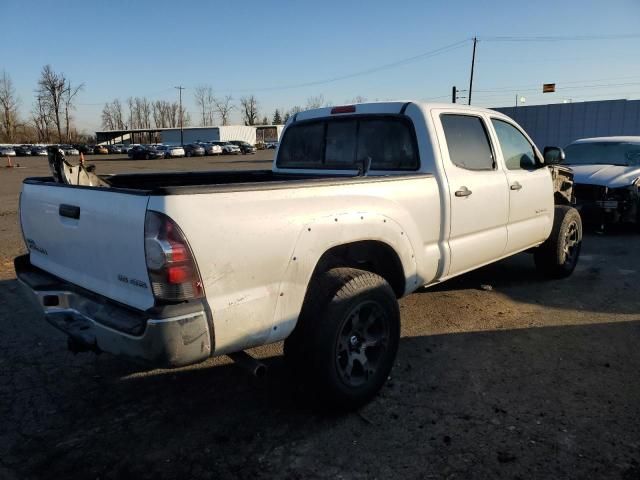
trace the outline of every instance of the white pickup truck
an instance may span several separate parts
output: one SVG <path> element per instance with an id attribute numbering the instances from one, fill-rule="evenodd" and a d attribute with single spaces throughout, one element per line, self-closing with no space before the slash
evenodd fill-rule
<path id="1" fill-rule="evenodd" d="M 271 171 L 118 174 L 101 176 L 100 186 L 66 185 L 50 177 L 25 179 L 20 200 L 20 221 L 29 254 L 15 259 L 16 274 L 42 308 L 48 321 L 68 335 L 72 349 L 104 351 L 144 360 L 157 367 L 181 366 L 283 340 L 286 361 L 328 402 L 347 409 L 368 401 L 383 386 L 392 366 L 399 342 L 400 318 L 397 298 L 523 251 L 533 251 L 536 264 L 544 274 L 557 278 L 570 275 L 577 263 L 583 234 L 579 215 L 571 206 L 571 171 L 556 166 L 564 152 L 550 146 L 543 157 L 523 130 L 511 119 L 495 111 L 459 105 L 387 102 L 318 109 L 299 113 L 287 122 Z"/>

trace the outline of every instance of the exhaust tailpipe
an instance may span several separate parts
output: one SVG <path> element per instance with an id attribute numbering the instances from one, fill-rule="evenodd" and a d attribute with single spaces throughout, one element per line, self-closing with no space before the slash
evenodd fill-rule
<path id="1" fill-rule="evenodd" d="M 267 372 L 267 366 L 244 351 L 234 352 L 235 353 L 228 354 L 228 357 L 232 359 L 236 364 L 245 370 L 253 376 L 257 378 L 261 378 L 265 376 Z"/>

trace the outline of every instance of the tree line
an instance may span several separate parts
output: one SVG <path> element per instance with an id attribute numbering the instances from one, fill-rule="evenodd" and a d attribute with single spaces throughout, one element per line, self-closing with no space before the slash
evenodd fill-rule
<path id="1" fill-rule="evenodd" d="M 117 98 L 104 104 L 100 118 L 104 130 L 175 128 L 181 125 L 188 126 L 195 122 L 199 126 L 228 125 L 234 111 L 238 111 L 244 125 L 284 124 L 293 115 L 306 109 L 318 108 L 332 105 L 322 94 L 308 97 L 305 106 L 296 105 L 287 110 L 278 108 L 269 117 L 261 111 L 260 103 L 255 95 L 242 96 L 236 103 L 231 95 L 216 96 L 211 85 L 200 85 L 193 90 L 193 98 L 197 111 L 195 118 L 177 101 L 153 100 L 146 97 L 130 97 L 123 101 Z M 51 65 L 45 65 L 42 69 L 36 86 L 32 110 L 25 119 L 19 113 L 20 102 L 9 74 L 3 71 L 0 77 L 0 142 L 7 143 L 33 142 L 44 143 L 83 143 L 91 139 L 79 133 L 72 123 L 76 97 L 85 88 L 83 83 L 75 84 L 61 72 L 55 72 Z M 367 100 L 358 95 L 346 103 L 360 103 Z"/>
<path id="2" fill-rule="evenodd" d="M 70 143 L 85 139 L 74 127 L 72 122 L 76 96 L 83 90 L 85 84 L 75 84 L 61 72 L 55 72 L 51 65 L 45 65 L 42 69 L 37 83 L 32 110 L 25 119 L 19 113 L 20 102 L 11 78 L 7 72 L 3 71 L 0 77 L 0 141 L 7 143 L 28 142 L 50 143 L 56 141 L 60 143 Z"/>

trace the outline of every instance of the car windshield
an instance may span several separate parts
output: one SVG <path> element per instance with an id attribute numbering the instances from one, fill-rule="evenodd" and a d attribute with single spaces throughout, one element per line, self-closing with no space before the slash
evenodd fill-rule
<path id="1" fill-rule="evenodd" d="M 574 143 L 565 148 L 566 159 L 564 163 L 570 165 L 606 165 L 633 166 L 640 165 L 640 144 L 636 143 L 622 142 L 590 142 L 586 143 Z"/>

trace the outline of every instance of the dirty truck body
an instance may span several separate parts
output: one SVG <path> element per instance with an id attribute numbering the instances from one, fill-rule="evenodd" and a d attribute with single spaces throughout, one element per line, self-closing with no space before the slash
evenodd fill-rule
<path id="1" fill-rule="evenodd" d="M 367 315 L 373 326 L 375 315 L 392 317 L 388 326 L 354 328 L 355 320 L 346 320 L 327 336 L 329 343 L 352 327 L 347 346 L 337 343 L 328 360 L 336 356 L 349 371 L 336 388 L 378 389 L 390 366 L 397 347 L 395 300 L 422 286 L 431 285 L 525 250 L 548 251 L 535 261 L 558 277 L 571 272 L 577 258 L 582 227 L 574 225 L 572 258 L 549 259 L 556 211 L 552 170 L 524 132 L 508 117 L 490 110 L 452 105 L 391 102 L 319 109 L 300 113 L 288 121 L 271 171 L 120 174 L 102 177 L 108 187 L 84 187 L 55 183 L 52 178 L 31 178 L 24 181 L 20 204 L 20 219 L 29 254 L 16 260 L 17 275 L 53 325 L 67 333 L 76 349 L 86 348 L 129 356 L 163 367 L 181 366 L 289 338 L 289 356 L 301 362 L 300 350 L 321 349 L 308 338 L 324 338 L 311 323 L 339 315 L 333 307 L 344 285 L 351 284 L 352 297 L 363 299 L 352 315 Z M 365 353 L 384 349 L 383 359 L 367 360 Z M 349 385 L 356 367 L 365 383 Z M 373 394 L 368 390 L 351 402 L 361 403 Z M 381 298 L 365 296 L 380 289 Z"/>

